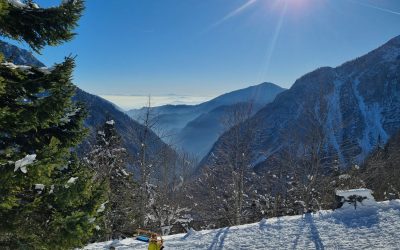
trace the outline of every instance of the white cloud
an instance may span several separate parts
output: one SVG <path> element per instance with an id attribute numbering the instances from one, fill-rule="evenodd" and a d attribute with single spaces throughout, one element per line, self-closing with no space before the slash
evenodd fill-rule
<path id="1" fill-rule="evenodd" d="M 151 96 L 151 106 L 159 106 L 169 104 L 177 105 L 180 104 L 184 104 L 193 105 L 201 103 L 210 100 L 215 97 L 209 96 L 198 96 L 176 95 L 166 95 L 162 96 Z M 142 95 L 136 95 L 138 96 L 130 95 L 99 95 L 103 98 L 115 104 L 124 110 L 127 110 L 136 108 L 140 108 L 147 105 L 148 101 L 148 96 Z"/>

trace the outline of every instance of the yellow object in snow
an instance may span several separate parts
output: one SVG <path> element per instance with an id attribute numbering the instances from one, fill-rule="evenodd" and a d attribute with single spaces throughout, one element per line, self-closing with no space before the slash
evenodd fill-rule
<path id="1" fill-rule="evenodd" d="M 148 250 L 160 250 L 162 246 L 161 244 L 160 244 L 156 241 L 150 241 L 149 243 Z"/>

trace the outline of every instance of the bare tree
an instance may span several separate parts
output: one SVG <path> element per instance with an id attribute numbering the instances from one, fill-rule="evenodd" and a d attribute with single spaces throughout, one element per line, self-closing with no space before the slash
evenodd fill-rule
<path id="1" fill-rule="evenodd" d="M 127 153 L 115 128 L 114 120 L 107 120 L 102 127 L 97 130 L 97 139 L 95 144 L 84 159 L 87 164 L 95 173 L 94 178 L 99 182 L 103 183 L 107 190 L 108 194 L 108 201 L 102 205 L 98 212 L 104 214 L 103 219 L 103 223 L 98 230 L 101 231 L 100 239 L 106 240 L 120 238 L 127 230 L 136 225 L 136 218 L 137 214 L 134 206 L 136 202 L 135 194 L 130 191 L 136 188 L 132 175 L 126 169 L 128 165 Z"/>
<path id="2" fill-rule="evenodd" d="M 250 119 L 252 114 L 252 103 L 234 105 L 226 114 L 221 123 L 227 132 L 221 136 L 219 144 L 215 146 L 216 150 L 214 151 L 210 161 L 204 170 L 200 183 L 207 186 L 207 192 L 215 211 L 226 218 L 227 222 L 232 225 L 241 224 L 242 219 L 245 215 L 245 208 L 251 205 L 251 198 L 249 194 L 254 186 L 251 180 L 254 173 L 252 163 L 254 157 L 252 148 L 257 130 L 257 124 L 254 119 Z"/>
<path id="3" fill-rule="evenodd" d="M 158 127 L 158 116 L 154 114 L 154 110 L 151 106 L 151 98 L 149 97 L 141 123 L 145 129 L 139 131 L 138 144 L 140 148 L 136 160 L 139 172 L 140 196 L 141 198 L 139 203 L 140 209 L 140 225 L 143 227 L 155 227 L 163 233 L 169 233 L 169 230 L 164 230 L 173 224 L 178 221 L 184 221 L 186 214 L 189 209 L 185 206 L 183 201 L 185 188 L 189 172 L 188 167 L 192 167 L 192 163 L 188 164 L 190 160 L 185 156 L 181 156 L 171 145 L 154 143 L 161 138 L 155 135 L 162 136 L 169 136 Z M 153 130 L 157 130 L 156 134 Z"/>
<path id="4" fill-rule="evenodd" d="M 378 200 L 396 199 L 400 198 L 400 170 L 399 166 L 400 158 L 400 132 L 396 133 L 384 147 L 379 145 L 362 166 L 361 176 L 366 181 L 366 186 L 374 191 L 374 197 Z"/>

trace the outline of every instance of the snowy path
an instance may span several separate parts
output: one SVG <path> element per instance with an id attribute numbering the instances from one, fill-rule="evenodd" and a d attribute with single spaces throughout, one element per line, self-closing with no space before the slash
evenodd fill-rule
<path id="1" fill-rule="evenodd" d="M 227 228 L 194 232 L 187 234 L 174 235 L 165 237 L 165 249 L 182 249 L 186 250 L 191 249 L 314 249 L 400 249 L 400 200 L 388 202 L 383 202 L 371 207 L 361 207 L 357 210 L 347 209 L 332 211 L 323 211 L 317 214 L 309 214 L 302 216 L 292 216 L 268 219 L 257 223 Z M 126 239 L 115 243 L 116 249 L 147 249 L 147 245 L 133 239 Z M 91 244 L 86 250 L 108 249 L 111 242 Z"/>

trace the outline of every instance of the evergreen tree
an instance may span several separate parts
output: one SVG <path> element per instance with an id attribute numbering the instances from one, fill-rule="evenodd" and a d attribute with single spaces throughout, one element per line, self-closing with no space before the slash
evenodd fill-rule
<path id="1" fill-rule="evenodd" d="M 126 169 L 128 164 L 127 159 L 127 151 L 122 145 L 122 141 L 115 128 L 114 120 L 110 120 L 105 122 L 103 126 L 97 131 L 96 140 L 96 144 L 86 159 L 88 164 L 95 172 L 95 178 L 97 182 L 104 183 L 108 191 L 108 201 L 103 204 L 101 210 L 104 214 L 102 225 L 102 232 L 98 237 L 103 240 L 117 239 L 123 236 L 125 232 L 130 232 L 135 228 L 137 220 L 137 214 L 135 210 L 136 197 L 134 192 L 137 188 L 130 173 Z"/>
<path id="2" fill-rule="evenodd" d="M 102 187 L 93 181 L 91 172 L 81 164 L 74 155 L 73 150 L 86 134 L 82 124 L 85 113 L 84 108 L 72 103 L 71 98 L 76 90 L 71 80 L 74 63 L 73 58 L 67 58 L 64 62 L 49 68 L 40 68 L 23 65 L 15 65 L 2 59 L 0 66 L 0 239 L 0 246 L 6 249 L 65 249 L 84 245 L 95 230 L 99 215 L 97 211 L 104 200 Z M 0 35 L 24 41 L 37 51 L 47 45 L 55 45 L 72 38 L 72 31 L 83 10 L 83 3 L 79 0 L 63 1 L 62 6 L 45 9 L 39 7 L 31 1 L 23 3 L 18 0 L 0 0 Z"/>
<path id="3" fill-rule="evenodd" d="M 0 0 L 0 31 L 1 35 L 20 41 L 23 41 L 29 44 L 32 49 L 38 52 L 46 45 L 57 45 L 72 39 L 75 34 L 72 31 L 76 26 L 84 7 L 82 0 L 63 0 L 61 5 L 57 7 L 47 8 L 40 8 L 37 4 L 27 0 L 25 4 L 19 0 Z"/>

